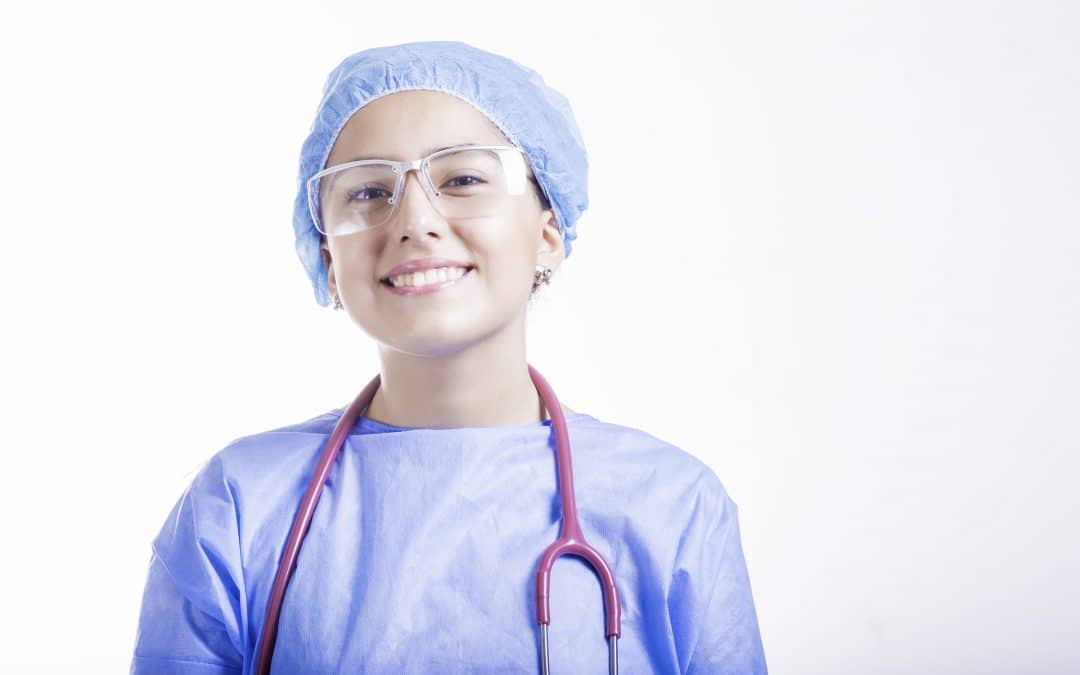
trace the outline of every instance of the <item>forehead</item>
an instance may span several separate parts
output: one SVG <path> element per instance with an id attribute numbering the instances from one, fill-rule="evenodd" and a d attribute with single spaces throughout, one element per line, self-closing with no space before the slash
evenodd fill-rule
<path id="1" fill-rule="evenodd" d="M 363 106 L 351 117 L 337 137 L 327 162 L 327 166 L 347 161 L 360 156 L 369 156 L 397 160 L 405 160 L 418 158 L 438 148 L 467 143 L 504 145 L 510 143 L 503 133 L 482 113 L 469 103 L 449 94 L 436 91 L 417 90 L 397 92 L 381 97 Z"/>

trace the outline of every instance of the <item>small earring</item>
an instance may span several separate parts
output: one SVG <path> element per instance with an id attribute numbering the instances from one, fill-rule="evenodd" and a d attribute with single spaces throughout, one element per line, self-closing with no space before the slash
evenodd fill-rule
<path id="1" fill-rule="evenodd" d="M 546 267 L 538 264 L 534 276 L 533 290 L 536 290 L 541 284 L 549 284 L 552 272 L 551 268 Z"/>
<path id="2" fill-rule="evenodd" d="M 339 296 L 337 292 L 334 292 L 334 301 L 333 310 L 339 310 L 343 309 L 343 305 Z"/>

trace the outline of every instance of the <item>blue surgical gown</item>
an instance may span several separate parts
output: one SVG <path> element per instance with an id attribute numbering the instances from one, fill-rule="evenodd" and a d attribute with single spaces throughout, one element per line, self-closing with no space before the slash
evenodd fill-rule
<path id="1" fill-rule="evenodd" d="M 552 420 L 512 426 L 434 429 L 395 427 L 362 416 L 350 433 L 325 486 L 284 600 L 272 665 L 275 674 L 539 673 L 534 577 L 541 552 L 559 535 L 561 510 L 557 489 Z M 579 516 L 584 535 L 612 567 L 623 605 L 619 646 L 620 673 L 704 675 L 767 673 L 735 505 L 714 472 L 693 455 L 641 431 L 576 412 L 567 415 Z M 154 539 L 130 673 L 227 675 L 252 674 L 271 585 L 296 510 L 319 456 L 344 407 L 304 422 L 239 438 L 212 456 L 184 492 Z M 603 629 L 603 602 L 598 578 L 584 560 L 568 555 L 556 560 L 551 577 L 550 663 L 553 673 L 607 673 L 607 644 Z"/>

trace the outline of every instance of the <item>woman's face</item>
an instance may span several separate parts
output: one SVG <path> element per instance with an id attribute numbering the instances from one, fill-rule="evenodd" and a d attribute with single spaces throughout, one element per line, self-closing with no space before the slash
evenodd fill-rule
<path id="1" fill-rule="evenodd" d="M 531 182 L 524 194 L 508 197 L 503 208 L 490 217 L 447 219 L 439 214 L 416 172 L 409 172 L 401 199 L 387 223 L 357 233 L 328 237 L 321 248 L 328 270 L 330 295 L 336 291 L 350 317 L 383 346 L 417 355 L 436 356 L 453 353 L 504 328 L 508 323 L 523 319 L 537 263 L 555 269 L 564 258 L 564 248 L 552 209 L 544 209 Z M 342 129 L 328 157 L 328 167 L 362 156 L 408 161 L 425 156 L 435 149 L 462 144 L 511 145 L 503 134 L 481 113 L 465 101 L 441 92 L 421 90 L 399 92 L 379 98 L 360 109 Z M 475 267 L 453 285 L 433 293 L 405 295 L 395 293 L 380 280 L 398 264 L 429 257 L 441 257 Z"/>

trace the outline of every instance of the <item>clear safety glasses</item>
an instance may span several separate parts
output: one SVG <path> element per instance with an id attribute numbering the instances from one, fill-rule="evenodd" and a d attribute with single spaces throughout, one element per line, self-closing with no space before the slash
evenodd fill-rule
<path id="1" fill-rule="evenodd" d="M 342 236 L 370 230 L 387 222 L 403 195 L 408 173 L 414 169 L 437 211 L 447 219 L 495 216 L 513 197 L 525 194 L 529 181 L 535 179 L 529 175 L 526 157 L 521 149 L 511 146 L 462 145 L 440 150 L 420 159 L 399 162 L 379 159 L 353 161 L 333 166 L 317 173 L 307 183 L 308 202 L 312 217 L 319 232 L 328 236 Z"/>

